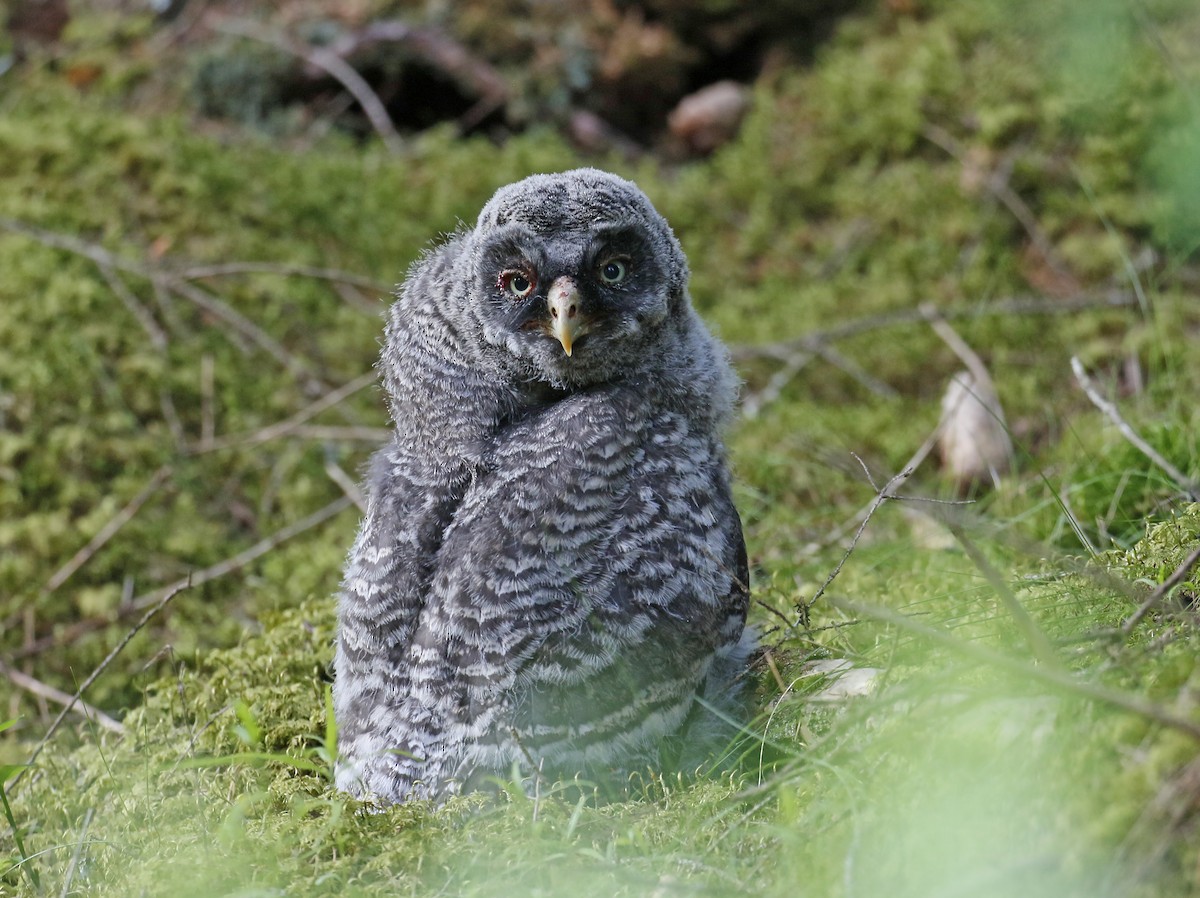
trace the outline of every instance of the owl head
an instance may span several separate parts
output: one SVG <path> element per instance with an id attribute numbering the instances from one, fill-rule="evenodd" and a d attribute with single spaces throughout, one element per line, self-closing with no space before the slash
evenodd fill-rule
<path id="1" fill-rule="evenodd" d="M 469 304 L 486 344 L 502 354 L 519 375 L 564 389 L 598 383 L 641 369 L 654 358 L 654 348 L 666 323 L 686 305 L 687 260 L 667 223 L 635 184 L 597 169 L 579 169 L 559 174 L 533 176 L 500 189 L 485 206 L 471 235 Z"/>

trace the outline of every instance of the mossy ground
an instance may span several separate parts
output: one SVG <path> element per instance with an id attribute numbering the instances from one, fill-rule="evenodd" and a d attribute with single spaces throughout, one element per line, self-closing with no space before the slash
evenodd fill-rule
<path id="1" fill-rule="evenodd" d="M 188 279 L 270 335 L 275 355 L 177 285 L 189 266 L 249 261 L 339 269 L 393 284 L 434 236 L 470 219 L 495 188 L 532 171 L 598 163 L 636 178 L 675 227 L 692 263 L 695 304 L 731 345 L 751 348 L 933 301 L 942 309 L 985 313 L 1012 299 L 1129 293 L 1131 305 L 1058 314 L 979 314 L 954 325 L 989 364 L 1018 444 L 1019 474 L 969 508 L 904 500 L 883 504 L 806 623 L 790 626 L 841 557 L 846 541 L 824 542 L 876 493 L 852 452 L 882 486 L 937 425 L 940 394 L 960 363 L 924 323 L 883 326 L 830 343 L 853 366 L 817 358 L 730 436 L 762 627 L 775 669 L 755 671 L 759 713 L 737 772 L 688 784 L 647 775 L 625 802 L 596 806 L 547 790 L 367 812 L 329 787 L 325 698 L 337 577 L 358 516 L 347 509 L 176 599 L 87 691 L 88 702 L 124 717 L 123 738 L 81 723 L 58 732 L 9 796 L 28 860 L 1 830 L 0 894 L 159 895 L 1186 895 L 1198 892 L 1197 741 L 1176 728 L 1038 678 L 1033 649 L 982 571 L 937 521 L 954 512 L 1045 635 L 1071 677 L 1197 721 L 1196 572 L 1127 638 L 1106 637 L 1200 540 L 1200 510 L 1098 413 L 1074 382 L 1067 359 L 1078 354 L 1149 442 L 1192 480 L 1200 478 L 1200 304 L 1194 255 L 1200 236 L 1197 16 L 1188 2 L 1107 3 L 1080 17 L 1070 4 L 928 4 L 920 17 L 868 11 L 847 19 L 811 66 L 764 77 L 742 136 L 709 160 L 670 170 L 651 160 L 582 159 L 551 133 L 529 132 L 499 145 L 437 131 L 412 139 L 401 157 L 333 135 L 303 149 L 244 134 L 198 135 L 182 114 L 135 115 L 137 65 L 88 43 L 78 51 L 109 74 L 86 88 L 71 87 L 69 62 L 5 75 L 0 93 L 0 659 L 69 693 L 130 627 L 137 596 L 231 557 L 341 497 L 331 464 L 355 475 L 373 445 L 344 430 L 385 426 L 380 394 L 369 387 L 304 423 L 328 428 L 221 446 L 286 418 L 373 365 L 386 291 L 276 271 Z M 803 665 L 823 657 L 881 670 L 874 694 L 831 705 Z M 49 719 L 34 697 L 12 693 L 0 764 L 22 762 Z M 171 469 L 127 523 L 54 590 L 46 584 L 167 465 Z M 748 397 L 760 396 L 780 362 L 739 351 Z M 904 492 L 949 500 L 953 494 L 926 461 Z M 45 244 L 45 230 L 102 248 L 90 258 Z M 981 661 L 977 648 L 1001 653 L 1017 666 Z M 1038 224 L 1035 239 L 1013 211 L 1023 206 Z"/>

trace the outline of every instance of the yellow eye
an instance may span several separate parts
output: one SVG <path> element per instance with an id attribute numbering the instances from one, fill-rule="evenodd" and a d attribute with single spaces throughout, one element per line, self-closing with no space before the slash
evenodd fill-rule
<path id="1" fill-rule="evenodd" d="M 620 283 L 626 277 L 627 271 L 626 265 L 620 260 L 614 259 L 605 263 L 600 270 L 600 276 L 603 282 L 610 285 L 614 285 Z"/>
<path id="2" fill-rule="evenodd" d="M 521 271 L 509 270 L 502 273 L 499 280 L 500 287 L 510 293 L 514 298 L 522 299 L 530 295 L 534 288 L 534 284 L 530 277 Z"/>

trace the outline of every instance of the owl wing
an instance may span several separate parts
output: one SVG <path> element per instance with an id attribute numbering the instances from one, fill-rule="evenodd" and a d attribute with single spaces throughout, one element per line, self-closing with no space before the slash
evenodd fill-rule
<path id="1" fill-rule="evenodd" d="M 439 302 L 453 286 L 453 264 L 461 246 L 451 241 L 413 268 L 391 313 L 381 364 L 398 435 L 373 457 L 365 484 L 369 507 L 347 560 L 339 600 L 339 625 L 335 664 L 334 698 L 342 760 L 338 775 L 338 786 L 353 792 L 369 791 L 399 801 L 408 783 L 396 770 L 393 756 L 397 745 L 413 742 L 402 705 L 410 691 L 409 656 L 442 538 L 473 477 L 479 453 L 499 415 L 499 405 L 481 373 L 458 361 L 454 330 L 445 321 Z"/>
<path id="2" fill-rule="evenodd" d="M 469 488 L 438 552 L 429 598 L 413 640 L 411 713 L 433 722 L 445 751 L 443 767 L 422 771 L 427 778 L 465 777 L 472 771 L 508 772 L 514 762 L 570 771 L 593 769 L 655 755 L 657 745 L 684 723 L 717 658 L 741 638 L 747 605 L 745 549 L 718 440 L 683 410 L 647 402 L 645 389 L 619 388 L 577 393 L 529 416 L 499 438 L 488 472 Z"/>

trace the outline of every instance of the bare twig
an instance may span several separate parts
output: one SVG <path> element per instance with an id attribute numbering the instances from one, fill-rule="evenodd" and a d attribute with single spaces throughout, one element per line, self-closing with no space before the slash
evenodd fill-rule
<path id="1" fill-rule="evenodd" d="M 91 686 L 135 636 L 180 593 L 191 586 L 190 582 L 184 581 L 162 596 L 152 608 L 143 615 L 84 681 L 69 702 L 63 708 L 35 747 L 24 768 L 11 780 L 14 786 L 27 770 L 31 769 L 38 756 L 60 726 L 68 713 Z"/>
<path id="2" fill-rule="evenodd" d="M 328 454 L 325 461 L 325 471 L 330 478 L 359 509 L 364 515 L 367 511 L 367 503 L 362 491 L 352 477 L 333 459 L 332 455 Z"/>
<path id="3" fill-rule="evenodd" d="M 188 282 L 170 277 L 159 272 L 148 272 L 146 276 L 160 281 L 163 286 L 229 325 L 240 335 L 276 359 L 285 368 L 298 378 L 308 392 L 319 392 L 325 388 L 310 365 L 289 351 L 259 326 L 214 295 Z"/>
<path id="4" fill-rule="evenodd" d="M 1191 501 L 1200 501 L 1200 485 L 1190 479 L 1169 462 L 1143 439 L 1121 415 L 1115 404 L 1105 399 L 1087 373 L 1078 357 L 1072 356 L 1070 361 L 1075 377 L 1093 404 L 1114 423 L 1125 438 L 1151 461 L 1168 474 L 1180 489 L 1187 494 Z"/>
<path id="5" fill-rule="evenodd" d="M 808 603 L 801 603 L 797 609 L 801 621 L 806 620 L 811 609 L 824 594 L 828 587 L 838 575 L 857 545 L 866 527 L 876 510 L 886 501 L 895 497 L 894 490 L 905 482 L 913 473 L 915 467 L 909 466 L 893 477 L 883 488 L 878 490 L 873 500 L 868 506 L 860 524 L 850 544 L 837 564 Z M 855 457 L 867 472 L 868 479 L 874 484 L 869 471 L 857 454 Z"/>
<path id="6" fill-rule="evenodd" d="M 486 61 L 474 55 L 463 45 L 437 28 L 413 25 L 399 20 L 376 21 L 357 32 L 347 34 L 331 46 L 330 51 L 340 58 L 346 58 L 375 43 L 391 43 L 401 45 L 407 53 L 418 58 L 479 99 L 459 119 L 458 124 L 460 131 L 468 131 L 507 101 L 509 92 L 506 81 L 498 71 Z"/>
<path id="7" fill-rule="evenodd" d="M 183 579 L 135 598 L 119 607 L 115 613 L 118 620 L 149 606 L 189 584 L 198 586 L 219 578 L 250 563 L 289 539 L 332 518 L 353 504 L 349 498 L 342 496 L 315 512 L 272 534 L 240 553 L 221 562 L 195 572 Z M 113 618 L 106 616 L 79 621 L 56 634 L 44 637 L 25 646 L 11 656 L 16 659 L 39 653 L 56 645 L 70 644 L 84 635 L 107 626 L 113 622 Z"/>
<path id="8" fill-rule="evenodd" d="M 121 723 L 76 696 L 72 696 L 21 671 L 0 662 L 0 674 L 7 678 L 17 687 L 32 694 L 49 700 L 63 706 L 76 706 L 82 714 L 112 732 L 119 734 L 124 734 L 124 728 Z"/>
<path id="9" fill-rule="evenodd" d="M 261 273 L 292 277 L 304 277 L 345 284 L 386 294 L 391 292 L 393 286 L 377 280 L 340 269 L 285 263 L 244 261 L 206 265 L 196 265 L 176 270 L 175 276 L 184 280 L 197 280 L 241 274 Z"/>
<path id="10" fill-rule="evenodd" d="M 1005 206 L 1026 232 L 1035 249 L 1056 273 L 1075 281 L 1032 211 L 1010 184 L 1010 177 L 1015 157 L 1010 155 L 983 179 L 983 183 L 988 191 Z M 929 124 L 922 130 L 922 136 L 942 149 L 965 166 L 971 164 L 967 152 L 949 132 L 937 125 Z"/>
<path id="11" fill-rule="evenodd" d="M 831 597 L 830 603 L 842 610 L 893 625 L 935 642 L 972 659 L 1058 687 L 1074 694 L 1124 710 L 1178 731 L 1200 741 L 1200 722 L 1177 714 L 1171 710 L 1148 701 L 1140 696 L 1081 680 L 1067 670 L 1057 666 L 1032 665 L 1021 659 L 1009 656 L 972 641 L 967 641 L 888 609 Z"/>
<path id="12" fill-rule="evenodd" d="M 390 428 L 363 426 L 340 426 L 302 425 L 289 430 L 287 436 L 305 439 L 335 442 L 357 442 L 380 445 L 389 439 L 394 433 Z"/>
<path id="13" fill-rule="evenodd" d="M 167 348 L 169 341 L 166 333 L 148 310 L 113 269 L 104 265 L 98 265 L 99 270 L 113 292 L 133 315 L 148 336 L 153 347 L 160 352 Z"/>
<path id="14" fill-rule="evenodd" d="M 907 308 L 854 319 L 791 339 L 767 344 L 733 346 L 730 355 L 736 362 L 759 358 L 772 358 L 786 362 L 795 352 L 883 329 L 929 321 L 927 313 L 918 308 Z M 1100 309 L 1137 308 L 1137 296 L 1128 292 L 1114 290 L 1100 296 L 1085 295 L 1059 300 L 1024 297 L 971 306 L 956 306 L 938 310 L 938 315 L 947 320 L 1034 315 L 1052 315 Z"/>
<path id="15" fill-rule="evenodd" d="M 1200 559 L 1200 546 L 1197 546 L 1170 575 L 1157 587 L 1150 594 L 1127 620 L 1122 624 L 1121 631 L 1123 635 L 1128 636 L 1146 616 L 1153 609 L 1180 583 L 1185 579 Z"/>
<path id="16" fill-rule="evenodd" d="M 403 143 L 383 103 L 367 81 L 338 54 L 328 49 L 311 45 L 301 46 L 282 33 L 262 27 L 248 21 L 241 20 L 225 22 L 217 26 L 217 31 L 265 43 L 301 59 L 328 74 L 340 83 L 354 96 L 376 132 L 391 153 L 400 153 L 403 148 Z"/>
<path id="17" fill-rule="evenodd" d="M 203 353 L 200 360 L 200 396 L 201 426 L 200 447 L 202 452 L 211 447 L 215 437 L 215 413 L 214 409 L 215 399 L 215 368 L 213 356 L 209 353 Z"/>
<path id="18" fill-rule="evenodd" d="M 192 573 L 186 578 L 133 599 L 127 607 L 132 610 L 144 608 L 156 602 L 162 597 L 189 584 L 199 586 L 239 569 L 264 555 L 282 543 L 332 518 L 353 504 L 348 497 L 342 496 L 313 513 L 277 531 L 245 550 L 219 563 Z"/>
<path id="19" fill-rule="evenodd" d="M 201 444 L 194 451 L 198 453 L 239 446 L 257 445 L 292 433 L 307 421 L 350 396 L 375 382 L 377 378 L 376 371 L 370 371 L 322 396 L 286 419 L 251 433 L 230 435 Z M 382 431 L 386 435 L 391 431 Z M 371 431 L 381 431 L 376 428 Z"/>
<path id="20" fill-rule="evenodd" d="M 172 470 L 169 465 L 159 468 L 142 490 L 115 515 L 65 564 L 52 575 L 42 589 L 40 594 L 45 595 L 56 590 L 80 568 L 110 539 L 127 523 L 133 518 L 144 504 L 161 486 Z"/>
<path id="21" fill-rule="evenodd" d="M 100 246 L 71 236 L 50 231 L 16 220 L 0 216 L 0 227 L 26 236 L 50 247 L 63 250 L 86 258 L 102 268 L 130 273 L 151 281 L 158 289 L 173 292 L 232 327 L 235 333 L 274 357 L 289 371 L 298 377 L 308 392 L 319 392 L 324 389 L 311 366 L 287 350 L 277 341 L 256 324 L 210 293 L 180 278 L 117 256 Z"/>

